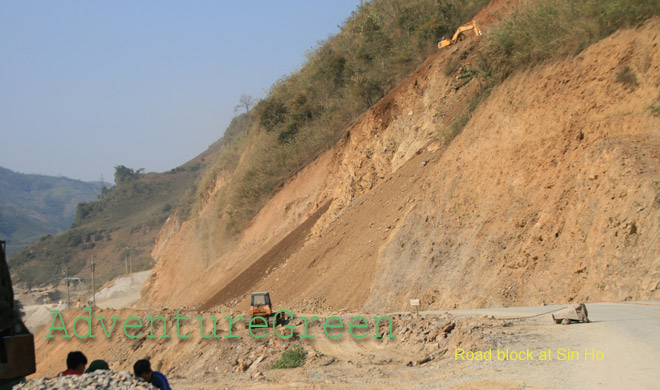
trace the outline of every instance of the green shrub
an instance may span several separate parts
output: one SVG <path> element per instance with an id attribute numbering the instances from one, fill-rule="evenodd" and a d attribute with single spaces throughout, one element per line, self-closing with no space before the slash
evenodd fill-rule
<path id="1" fill-rule="evenodd" d="M 280 359 L 274 364 L 269 368 L 274 369 L 285 369 L 302 367 L 305 363 L 306 353 L 300 344 L 296 344 L 287 348 L 283 353 Z"/>
<path id="2" fill-rule="evenodd" d="M 659 117 L 660 117 L 660 95 L 656 101 L 656 103 L 652 104 L 648 107 L 651 111 L 652 115 Z"/>
<path id="3" fill-rule="evenodd" d="M 444 73 L 447 76 L 451 76 L 457 72 L 461 67 L 461 63 L 460 59 L 456 57 L 451 57 L 453 58 L 450 58 L 445 68 Z"/>
<path id="4" fill-rule="evenodd" d="M 144 169 L 140 169 L 136 170 L 126 167 L 122 165 L 116 165 L 115 168 L 115 182 L 118 187 L 133 181 L 137 179 L 142 175 L 143 175 Z"/>
<path id="5" fill-rule="evenodd" d="M 279 133 L 278 137 L 278 141 L 281 143 L 288 143 L 292 142 L 295 138 L 295 136 L 298 131 L 298 125 L 294 122 L 288 125 L 286 129 Z"/>
<path id="6" fill-rule="evenodd" d="M 270 98 L 262 101 L 260 105 L 261 112 L 260 115 L 260 123 L 265 129 L 269 130 L 273 130 L 285 121 L 287 113 L 287 108 L 282 102 L 275 98 Z"/>
<path id="7" fill-rule="evenodd" d="M 654 116 L 659 117 L 660 117 L 660 105 L 656 106 L 657 105 L 650 105 L 649 108 Z"/>
<path id="8" fill-rule="evenodd" d="M 629 88 L 634 88 L 638 86 L 637 78 L 635 73 L 629 66 L 625 66 L 617 75 L 617 81 L 623 84 Z"/>

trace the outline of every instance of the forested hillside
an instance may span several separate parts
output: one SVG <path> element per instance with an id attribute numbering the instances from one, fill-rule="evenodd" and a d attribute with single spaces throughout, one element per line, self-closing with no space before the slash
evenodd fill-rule
<path id="1" fill-rule="evenodd" d="M 77 203 L 95 200 L 101 191 L 102 182 L 85 182 L 64 177 L 55 177 L 43 175 L 17 173 L 5 168 L 0 167 L 0 239 L 7 241 L 7 255 L 10 257 L 23 247 L 33 242 L 43 235 L 59 233 L 69 228 L 75 217 Z"/>

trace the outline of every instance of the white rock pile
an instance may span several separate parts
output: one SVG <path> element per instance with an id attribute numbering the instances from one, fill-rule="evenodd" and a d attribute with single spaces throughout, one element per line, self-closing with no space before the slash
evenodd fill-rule
<path id="1" fill-rule="evenodd" d="M 156 388 L 150 384 L 142 380 L 137 378 L 130 373 L 125 371 L 118 371 L 98 370 L 91 373 L 87 373 L 82 375 L 71 375 L 63 377 L 48 379 L 46 378 L 27 381 L 14 387 L 14 390 L 53 390 L 86 389 L 103 390 L 107 389 L 118 390 L 151 390 Z"/>

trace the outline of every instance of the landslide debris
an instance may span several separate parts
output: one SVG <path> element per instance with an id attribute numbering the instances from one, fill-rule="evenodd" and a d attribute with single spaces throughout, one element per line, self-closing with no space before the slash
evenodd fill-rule
<path id="1" fill-rule="evenodd" d="M 48 324 L 35 333 L 37 351 L 49 350 L 48 359 L 38 359 L 36 376 L 51 377 L 60 372 L 70 350 L 80 350 L 87 356 L 101 358 L 109 363 L 111 370 L 129 370 L 135 361 L 149 356 L 153 366 L 173 379 L 184 378 L 195 380 L 221 375 L 246 373 L 251 377 L 261 373 L 269 377 L 271 370 L 287 350 L 301 348 L 306 356 L 304 367 L 349 366 L 390 366 L 394 367 L 423 366 L 450 358 L 455 347 L 472 350 L 493 348 L 511 338 L 511 323 L 493 318 L 456 316 L 447 313 L 418 315 L 414 314 L 378 315 L 381 319 L 377 330 L 373 314 L 337 314 L 344 326 L 338 329 L 324 328 L 326 321 L 335 314 L 319 314 L 316 320 L 310 314 L 297 316 L 285 326 L 277 326 L 279 335 L 294 334 L 289 339 L 276 336 L 272 328 L 254 329 L 251 335 L 243 320 L 237 320 L 244 313 L 234 312 L 218 313 L 191 311 L 180 311 L 180 328 L 176 326 L 176 311 L 168 310 L 157 311 L 115 310 L 96 310 L 92 316 L 93 338 L 78 337 L 64 338 L 62 330 L 53 330 L 51 339 L 45 337 L 50 331 Z M 70 336 L 72 322 L 78 315 L 89 316 L 86 311 L 64 310 L 62 316 Z M 123 321 L 131 316 L 141 319 L 142 328 L 123 330 Z M 357 316 L 364 316 L 369 327 L 349 330 L 350 321 Z M 213 316 L 216 320 L 216 337 L 201 337 L 199 317 L 203 318 L 204 336 L 211 336 L 213 331 Z M 86 320 L 77 326 L 78 335 L 86 335 Z M 103 333 L 110 330 L 110 318 L 118 317 L 109 338 Z M 227 317 L 235 319 L 231 334 L 239 337 L 229 338 L 229 321 Z M 168 337 L 163 339 L 164 323 L 157 316 L 165 317 Z M 106 328 L 95 317 L 104 317 Z M 155 318 L 152 333 L 149 317 Z M 340 337 L 333 339 L 327 335 L 335 336 L 341 333 Z M 391 333 L 388 318 L 392 319 Z M 128 338 L 139 333 L 139 338 Z M 58 319 L 54 326 L 61 325 Z"/>

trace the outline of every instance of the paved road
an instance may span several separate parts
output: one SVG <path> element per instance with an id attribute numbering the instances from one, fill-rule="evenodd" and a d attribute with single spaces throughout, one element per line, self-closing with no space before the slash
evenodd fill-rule
<path id="1" fill-rule="evenodd" d="M 597 384 L 611 388 L 648 389 L 660 389 L 660 305 L 643 304 L 596 304 L 588 306 L 590 318 L 594 323 L 579 327 L 579 335 L 584 338 L 585 347 L 590 346 L 597 347 L 603 350 L 606 358 L 601 362 L 582 362 L 574 368 L 592 369 L 591 373 L 583 372 L 575 377 L 577 385 Z"/>
<path id="2" fill-rule="evenodd" d="M 546 328 L 552 342 L 550 346 L 556 350 L 560 348 L 569 349 L 579 352 L 579 358 L 572 361 L 546 365 L 547 374 L 564 376 L 563 383 L 574 388 L 649 389 L 660 389 L 660 302 L 640 302 L 634 303 L 613 304 L 609 303 L 587 304 L 591 324 L 559 325 L 546 326 L 549 314 L 538 317 L 542 327 Z M 529 307 L 450 311 L 456 315 L 493 315 L 499 318 L 533 316 L 563 307 L 564 306 L 543 306 L 541 307 Z M 594 359 L 585 356 L 585 350 L 590 353 L 592 349 L 597 353 L 602 351 L 602 360 Z"/>

